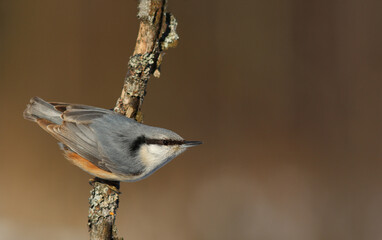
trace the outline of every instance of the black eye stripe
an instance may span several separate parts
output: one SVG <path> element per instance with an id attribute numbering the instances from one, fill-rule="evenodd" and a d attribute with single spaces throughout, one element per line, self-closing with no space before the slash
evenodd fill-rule
<path id="1" fill-rule="evenodd" d="M 180 145 L 184 143 L 184 141 L 182 140 L 177 140 L 161 139 L 147 139 L 146 137 L 146 142 L 144 143 L 148 144 L 165 145 Z"/>
<path id="2" fill-rule="evenodd" d="M 130 146 L 130 151 L 133 152 L 137 151 L 141 145 L 145 143 L 146 142 L 146 138 L 143 136 L 138 137 L 135 141 L 134 140 Z"/>
<path id="3" fill-rule="evenodd" d="M 140 147 L 143 144 L 148 144 L 163 145 L 167 146 L 174 145 L 180 145 L 184 144 L 184 140 L 179 140 L 161 139 L 153 139 L 145 138 L 143 135 L 139 137 L 136 140 L 131 143 L 130 148 L 129 148 L 132 153 L 136 152 Z"/>

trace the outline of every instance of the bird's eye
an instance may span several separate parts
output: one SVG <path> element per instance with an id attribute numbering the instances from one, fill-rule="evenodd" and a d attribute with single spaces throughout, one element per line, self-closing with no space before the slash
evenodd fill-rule
<path id="1" fill-rule="evenodd" d="M 166 145 L 170 144 L 169 143 L 169 141 L 167 140 L 163 140 L 163 144 Z"/>

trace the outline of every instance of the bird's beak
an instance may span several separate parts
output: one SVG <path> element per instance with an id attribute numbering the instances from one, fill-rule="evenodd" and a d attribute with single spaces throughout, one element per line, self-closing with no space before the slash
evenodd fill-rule
<path id="1" fill-rule="evenodd" d="M 184 141 L 183 145 L 186 147 L 191 147 L 196 146 L 202 144 L 202 142 L 200 141 Z"/>

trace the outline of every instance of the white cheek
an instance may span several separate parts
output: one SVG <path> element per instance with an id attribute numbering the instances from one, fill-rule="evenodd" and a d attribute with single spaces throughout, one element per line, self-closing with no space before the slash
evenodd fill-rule
<path id="1" fill-rule="evenodd" d="M 154 158 L 153 161 L 162 162 L 167 156 L 169 152 L 169 147 L 165 146 L 155 145 L 149 145 L 148 147 L 148 151 L 153 157 Z"/>
<path id="2" fill-rule="evenodd" d="M 157 169 L 158 166 L 163 166 L 164 163 L 169 161 L 184 151 L 185 149 L 178 146 L 170 146 L 150 145 L 145 145 L 141 147 L 140 152 L 140 158 L 142 162 L 146 167 L 146 172 L 150 172 L 153 170 Z"/>
<path id="3" fill-rule="evenodd" d="M 152 168 L 160 164 L 167 158 L 169 154 L 169 150 L 168 147 L 161 146 L 157 145 L 146 145 L 141 147 L 140 152 L 141 159 L 148 168 Z"/>

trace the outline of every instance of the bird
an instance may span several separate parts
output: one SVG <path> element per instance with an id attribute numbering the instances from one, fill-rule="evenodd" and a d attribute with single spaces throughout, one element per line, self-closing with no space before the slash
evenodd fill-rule
<path id="1" fill-rule="evenodd" d="M 55 102 L 48 102 L 38 97 L 32 97 L 23 114 L 25 119 L 35 122 L 42 128 L 59 141 L 59 145 L 65 156 L 70 162 L 93 176 L 110 181 L 133 182 L 146 178 L 190 147 L 200 145 L 202 141 L 187 141 L 173 131 L 162 128 L 145 125 L 111 110 L 86 105 Z"/>

